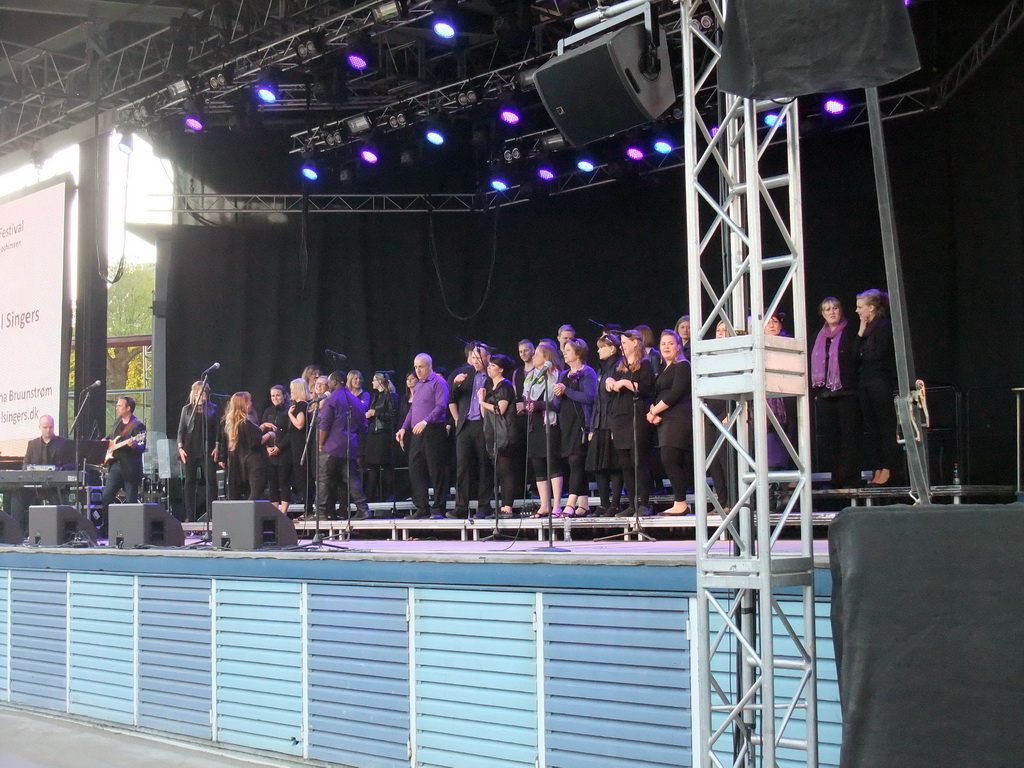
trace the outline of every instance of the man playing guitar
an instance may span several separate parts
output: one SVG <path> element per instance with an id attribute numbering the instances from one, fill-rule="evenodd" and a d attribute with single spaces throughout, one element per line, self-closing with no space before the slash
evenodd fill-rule
<path id="1" fill-rule="evenodd" d="M 110 442 L 105 462 L 109 468 L 101 500 L 102 508 L 100 524 L 98 525 L 101 535 L 107 535 L 107 513 L 109 505 L 115 501 L 119 490 L 125 490 L 125 503 L 138 503 L 139 488 L 143 475 L 142 454 L 145 450 L 145 425 L 133 415 L 137 402 L 130 396 L 123 396 L 118 398 L 116 405 L 117 419 L 106 439 Z"/>

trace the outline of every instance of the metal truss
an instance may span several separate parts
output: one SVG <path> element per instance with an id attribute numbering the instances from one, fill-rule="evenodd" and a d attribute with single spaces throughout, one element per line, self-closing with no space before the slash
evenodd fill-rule
<path id="1" fill-rule="evenodd" d="M 694 398 L 695 495 L 697 559 L 697 761 L 697 766 L 777 766 L 784 755 L 789 762 L 817 766 L 817 710 L 814 618 L 810 440 L 806 354 L 807 344 L 797 102 L 756 102 L 720 92 L 718 119 L 707 119 L 697 101 L 702 90 L 714 84 L 719 52 L 717 37 L 702 34 L 689 23 L 696 11 L 711 7 L 721 27 L 724 2 L 682 0 L 688 277 Z M 732 506 L 727 510 L 704 479 L 715 457 L 733 460 L 737 487 Z M 776 310 L 791 311 L 794 336 L 769 336 L 764 325 Z M 802 623 L 791 620 L 779 597 L 784 588 L 801 595 Z M 773 469 L 769 463 L 769 438 L 783 448 L 793 469 Z M 800 541 L 779 541 L 784 524 L 798 518 Z M 796 425 L 786 423 L 786 401 L 795 401 Z M 779 115 L 767 130 L 761 120 L 768 111 Z M 726 338 L 714 338 L 718 322 L 725 322 Z M 730 403 L 724 422 L 715 401 Z"/>
<path id="2" fill-rule="evenodd" d="M 495 195 L 478 195 L 470 193 L 429 195 L 417 194 L 362 194 L 340 195 L 303 195 L 220 194 L 173 194 L 173 213 L 184 213 L 245 215 L 260 214 L 301 214 L 306 212 L 325 213 L 401 213 L 424 212 L 474 212 L 492 206 Z M 517 201 L 513 194 L 508 202 Z"/>

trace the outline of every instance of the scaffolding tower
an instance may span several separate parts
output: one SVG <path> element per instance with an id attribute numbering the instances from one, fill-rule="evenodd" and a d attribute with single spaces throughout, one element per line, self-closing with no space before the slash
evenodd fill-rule
<path id="1" fill-rule="evenodd" d="M 694 720 L 697 767 L 740 766 L 817 765 L 817 725 L 807 341 L 797 102 L 749 100 L 718 91 L 715 85 L 725 0 L 682 0 L 682 28 L 689 308 L 691 314 L 696 484 L 697 608 L 694 623 L 697 646 L 697 707 Z M 715 459 L 725 460 L 735 485 L 731 505 L 724 506 L 722 488 L 713 492 L 705 479 Z M 792 313 L 793 336 L 768 335 L 765 324 L 777 310 Z M 781 539 L 784 524 L 799 517 L 799 541 Z M 769 449 L 786 454 L 787 469 L 769 458 Z M 801 611 L 784 610 L 799 595 Z M 718 323 L 724 323 L 724 337 L 715 339 Z"/>

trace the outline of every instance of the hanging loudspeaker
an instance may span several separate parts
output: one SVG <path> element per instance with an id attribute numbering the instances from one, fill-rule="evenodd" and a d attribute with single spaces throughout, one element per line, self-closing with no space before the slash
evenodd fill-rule
<path id="1" fill-rule="evenodd" d="M 634 24 L 612 32 L 596 40 L 551 59 L 535 71 L 535 83 L 543 104 L 558 129 L 572 145 L 578 147 L 655 120 L 675 102 L 675 96 L 671 68 L 664 34 L 660 35 L 660 43 L 657 48 L 657 71 L 645 74 L 642 60 L 646 54 L 649 36 L 642 24 Z"/>

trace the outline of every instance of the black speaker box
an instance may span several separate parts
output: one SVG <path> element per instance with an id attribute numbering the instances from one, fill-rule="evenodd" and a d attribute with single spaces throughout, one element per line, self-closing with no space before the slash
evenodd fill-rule
<path id="1" fill-rule="evenodd" d="M 0 543 L 14 545 L 23 544 L 25 536 L 20 524 L 11 516 L 0 510 Z"/>
<path id="2" fill-rule="evenodd" d="M 660 71 L 656 76 L 648 77 L 641 72 L 640 61 L 646 45 L 647 35 L 642 24 L 625 27 L 549 60 L 536 71 L 535 82 L 543 104 L 558 129 L 571 145 L 578 146 L 654 121 L 675 102 L 675 91 L 665 37 L 661 34 L 658 52 Z"/>
<path id="3" fill-rule="evenodd" d="M 94 546 L 97 542 L 97 531 L 91 521 L 70 505 L 31 505 L 28 510 L 28 534 L 31 542 L 47 546 L 55 546 L 83 540 Z"/>
<path id="4" fill-rule="evenodd" d="M 134 504 L 113 504 L 109 506 L 108 517 L 108 531 L 110 543 L 114 545 L 119 537 L 123 537 L 123 548 L 131 548 L 142 546 L 169 547 L 180 547 L 184 545 L 185 536 L 182 524 L 160 505 L 152 503 L 136 503 Z"/>
<path id="5" fill-rule="evenodd" d="M 213 545 L 218 547 L 225 536 L 230 538 L 230 548 L 236 550 L 254 550 L 266 547 L 289 547 L 297 545 L 297 534 L 292 520 L 282 513 L 269 501 L 213 501 L 212 515 Z"/>

